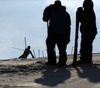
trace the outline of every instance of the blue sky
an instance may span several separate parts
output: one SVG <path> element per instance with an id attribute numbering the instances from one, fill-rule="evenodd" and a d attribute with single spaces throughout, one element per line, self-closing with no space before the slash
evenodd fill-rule
<path id="1" fill-rule="evenodd" d="M 27 41 L 27 45 L 30 45 L 31 47 L 32 52 L 34 48 L 34 50 L 36 55 L 38 58 L 38 49 L 40 49 L 41 57 L 42 55 L 41 51 L 42 52 L 43 51 L 45 56 L 47 55 L 46 52 L 46 47 L 45 42 L 47 35 L 46 23 L 42 21 L 43 11 L 47 5 L 48 6 L 49 4 L 53 4 L 55 0 L 0 0 L 0 58 L 2 59 L 15 58 L 20 56 L 23 52 L 24 51 L 14 49 L 11 47 L 14 47 L 23 49 L 25 48 L 24 41 L 24 37 L 26 37 Z M 75 28 L 75 13 L 77 9 L 77 7 L 82 6 L 82 2 L 85 0 L 60 0 L 62 1 L 62 5 L 64 5 L 68 8 L 65 10 L 67 10 L 71 17 L 71 23 L 72 21 L 71 30 L 71 40 L 67 48 L 67 51 L 69 55 L 71 52 L 72 46 L 74 46 Z M 99 26 L 100 20 L 100 5 L 99 0 L 93 0 L 94 4 L 94 9 L 96 14 L 97 22 L 98 35 L 97 35 L 93 45 L 94 45 L 93 52 L 95 53 L 99 53 L 100 51 L 99 44 L 100 46 L 100 36 L 99 32 L 100 24 Z M 79 37 L 79 45 L 78 50 L 80 47 L 80 34 Z M 58 54 L 58 49 L 57 51 L 57 56 Z M 30 55 L 29 57 L 31 57 Z"/>

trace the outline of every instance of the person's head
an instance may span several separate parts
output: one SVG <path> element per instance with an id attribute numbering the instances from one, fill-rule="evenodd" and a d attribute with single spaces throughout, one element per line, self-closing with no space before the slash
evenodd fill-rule
<path id="1" fill-rule="evenodd" d="M 93 0 L 84 0 L 83 4 L 83 8 L 89 10 L 93 10 L 94 5 L 92 1 Z"/>
<path id="2" fill-rule="evenodd" d="M 54 2 L 55 6 L 61 6 L 61 1 L 59 0 L 57 0 Z"/>
<path id="3" fill-rule="evenodd" d="M 32 47 L 28 46 L 27 45 L 27 49 L 30 49 Z"/>

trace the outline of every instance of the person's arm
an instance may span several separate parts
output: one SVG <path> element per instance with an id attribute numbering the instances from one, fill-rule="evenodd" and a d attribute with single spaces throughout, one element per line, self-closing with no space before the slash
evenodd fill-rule
<path id="1" fill-rule="evenodd" d="M 44 22 L 48 22 L 48 20 L 50 20 L 51 13 L 53 6 L 54 5 L 50 5 L 46 7 L 43 13 L 43 18 L 42 18 Z"/>
<path id="2" fill-rule="evenodd" d="M 67 24 L 67 45 L 70 41 L 70 36 L 71 26 L 71 22 L 70 15 L 68 13 Z"/>
<path id="3" fill-rule="evenodd" d="M 30 53 L 33 59 L 34 58 L 35 58 L 31 51 L 30 52 Z"/>

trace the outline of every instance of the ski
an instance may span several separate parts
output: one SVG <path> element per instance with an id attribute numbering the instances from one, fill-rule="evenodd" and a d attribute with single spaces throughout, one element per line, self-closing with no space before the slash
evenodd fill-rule
<path id="1" fill-rule="evenodd" d="M 76 12 L 76 26 L 75 39 L 74 51 L 73 64 L 76 64 L 77 60 L 77 53 L 78 49 L 77 51 L 78 45 L 78 37 L 79 27 L 79 23 L 82 11 L 82 7 L 79 7 Z"/>

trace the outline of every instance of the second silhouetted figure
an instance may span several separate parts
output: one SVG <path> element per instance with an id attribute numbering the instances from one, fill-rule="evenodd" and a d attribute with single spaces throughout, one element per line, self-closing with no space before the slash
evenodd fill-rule
<path id="1" fill-rule="evenodd" d="M 80 16 L 79 14 L 80 18 L 79 16 L 80 20 L 79 18 L 81 24 L 80 28 L 81 36 L 81 47 L 80 52 L 81 58 L 80 56 L 80 61 L 77 62 L 80 64 L 92 64 L 92 53 L 93 45 L 92 47 L 93 41 L 94 40 L 97 33 L 96 22 L 96 18 L 95 13 L 93 9 L 94 5 L 92 0 L 84 0 L 83 4 L 83 8 L 81 9 L 83 9 L 80 14 L 80 10 L 79 12 Z"/>
<path id="2" fill-rule="evenodd" d="M 66 66 L 67 56 L 66 50 L 67 46 L 68 42 L 69 44 L 70 38 L 70 24 L 71 26 L 70 16 L 66 11 L 66 7 L 61 5 L 61 1 L 57 0 L 54 4 L 50 5 L 49 6 L 45 8 L 43 15 L 43 21 L 47 22 L 48 26 L 47 24 L 48 28 L 48 36 L 46 42 L 47 49 L 48 59 L 48 63 L 47 61 L 46 65 L 56 65 L 56 58 L 55 49 L 55 45 L 57 44 L 59 51 L 59 60 L 58 65 L 61 66 Z"/>

